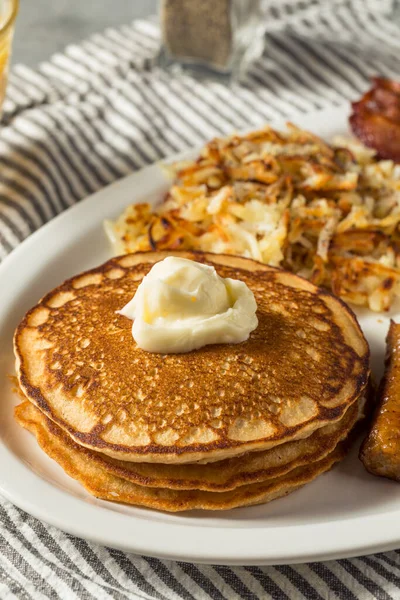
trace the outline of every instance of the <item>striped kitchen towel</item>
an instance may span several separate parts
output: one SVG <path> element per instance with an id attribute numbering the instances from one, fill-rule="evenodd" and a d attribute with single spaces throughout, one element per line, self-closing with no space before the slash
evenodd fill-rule
<path id="1" fill-rule="evenodd" d="M 159 31 L 155 20 L 138 21 L 117 30 L 109 30 L 50 58 L 35 71 L 19 65 L 12 70 L 0 136 L 0 260 L 26 237 L 63 210 L 107 184 L 162 157 L 232 130 L 259 125 L 280 115 L 295 120 L 298 113 L 341 104 L 361 95 L 373 74 L 399 77 L 400 20 L 395 18 L 397 3 L 390 0 L 284 0 L 265 3 L 266 44 L 264 53 L 242 81 L 228 87 L 214 80 L 197 82 L 187 75 L 168 75 L 153 64 L 159 41 Z M 98 546 L 66 534 L 31 517 L 8 502 L 0 500 L 0 599 L 119 599 L 200 600 L 281 599 L 398 600 L 400 596 L 400 553 L 396 551 L 366 557 L 296 566 L 258 567 L 230 567 L 196 565 L 136 556 Z"/>

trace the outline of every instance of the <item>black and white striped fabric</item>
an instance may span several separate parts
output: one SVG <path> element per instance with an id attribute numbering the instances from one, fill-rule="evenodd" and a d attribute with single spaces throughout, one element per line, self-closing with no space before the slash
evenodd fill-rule
<path id="1" fill-rule="evenodd" d="M 95 36 L 78 46 L 70 46 L 34 71 L 18 64 L 11 73 L 0 138 L 0 260 L 46 221 L 101 187 L 168 154 L 198 144 L 216 134 L 260 124 L 280 115 L 294 119 L 297 113 L 337 105 L 357 97 L 367 88 L 369 77 L 377 73 L 399 78 L 400 13 L 396 16 L 397 3 L 390 0 L 285 0 L 265 2 L 266 50 L 242 83 L 227 87 L 216 81 L 195 82 L 188 76 L 170 76 L 154 66 L 153 59 L 160 40 L 155 20 L 141 21 Z M 295 566 L 259 567 L 227 567 L 192 565 L 130 555 L 72 537 L 42 523 L 2 499 L 0 505 L 0 599 L 78 599 L 239 600 L 244 599 L 381 600 L 400 599 L 400 552 L 390 552 L 361 558 Z"/>

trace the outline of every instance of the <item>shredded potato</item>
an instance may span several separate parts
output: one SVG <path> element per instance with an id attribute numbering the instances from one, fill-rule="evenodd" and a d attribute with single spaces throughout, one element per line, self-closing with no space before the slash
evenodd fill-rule
<path id="1" fill-rule="evenodd" d="M 289 123 L 287 132 L 279 132 L 267 127 L 246 135 L 213 140 L 203 148 L 197 160 L 178 163 L 167 167 L 174 180 L 165 200 L 153 210 L 148 204 L 134 204 L 128 207 L 116 221 L 106 223 L 106 230 L 117 254 L 149 250 L 176 249 L 192 249 L 218 253 L 236 254 L 287 269 L 331 290 L 347 302 L 366 306 L 375 311 L 387 311 L 400 292 L 400 167 L 389 160 L 377 161 L 373 152 L 354 140 L 338 138 L 329 144 Z"/>

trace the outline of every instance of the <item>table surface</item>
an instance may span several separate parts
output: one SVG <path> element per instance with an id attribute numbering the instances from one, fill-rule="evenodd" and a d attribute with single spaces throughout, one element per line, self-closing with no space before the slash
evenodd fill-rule
<path id="1" fill-rule="evenodd" d="M 100 32 L 110 26 L 116 26 L 128 23 L 133 19 L 147 16 L 156 12 L 157 0 L 97 0 L 97 2 L 87 2 L 80 0 L 20 0 L 20 9 L 17 21 L 13 50 L 12 63 L 22 63 L 33 66 L 46 59 L 55 52 L 62 51 L 67 44 L 80 41 L 96 32 Z"/>

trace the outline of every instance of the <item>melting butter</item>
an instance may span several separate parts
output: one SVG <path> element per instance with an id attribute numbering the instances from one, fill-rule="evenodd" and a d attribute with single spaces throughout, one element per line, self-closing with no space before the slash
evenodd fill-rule
<path id="1" fill-rule="evenodd" d="M 186 259 L 171 256 L 155 264 L 140 284 L 134 296 L 118 313 L 133 320 L 132 335 L 139 347 L 146 351 L 163 354 L 188 352 L 210 344 L 231 343 L 239 343 L 245 341 L 258 324 L 256 313 L 257 307 L 254 295 L 245 283 L 239 280 L 219 277 L 214 267 Z"/>

